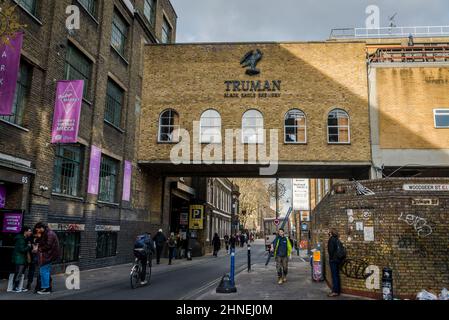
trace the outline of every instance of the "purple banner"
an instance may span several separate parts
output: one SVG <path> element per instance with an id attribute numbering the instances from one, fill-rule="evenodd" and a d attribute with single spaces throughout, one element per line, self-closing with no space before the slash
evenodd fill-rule
<path id="1" fill-rule="evenodd" d="M 99 178 L 100 174 L 101 156 L 101 149 L 95 146 L 92 146 L 91 150 L 90 165 L 89 174 L 88 189 L 88 193 L 94 195 L 98 195 L 99 189 Z"/>
<path id="2" fill-rule="evenodd" d="M 0 209 L 4 209 L 6 205 L 6 187 L 4 185 L 0 185 Z"/>
<path id="3" fill-rule="evenodd" d="M 122 200 L 125 201 L 130 201 L 131 186 L 132 170 L 132 163 L 129 161 L 125 161 L 124 176 L 123 193 Z"/>
<path id="4" fill-rule="evenodd" d="M 52 133 L 52 143 L 76 143 L 78 138 L 79 124 L 82 104 L 84 84 L 84 80 L 72 80 L 68 81 L 58 81 L 57 85 L 55 105 Z"/>
<path id="5" fill-rule="evenodd" d="M 17 33 L 14 37 L 9 39 L 9 44 L 0 45 L 0 115 L 5 115 L 7 116 L 12 115 L 12 108 L 15 96 L 19 70 L 22 45 L 23 41 L 23 33 Z"/>
<path id="6" fill-rule="evenodd" d="M 20 233 L 20 232 L 22 228 L 22 224 L 23 214 L 19 213 L 5 213 L 4 215 L 3 224 L 3 228 L 2 232 L 5 233 Z"/>

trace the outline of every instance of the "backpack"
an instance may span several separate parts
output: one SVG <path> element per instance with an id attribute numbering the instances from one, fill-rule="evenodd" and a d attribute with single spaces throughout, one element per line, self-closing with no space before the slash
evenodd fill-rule
<path id="1" fill-rule="evenodd" d="M 346 249 L 340 240 L 337 240 L 337 249 L 336 254 L 337 258 L 341 261 L 345 260 L 347 256 L 347 252 Z"/>
<path id="2" fill-rule="evenodd" d="M 146 247 L 146 243 L 147 237 L 145 235 L 142 235 L 138 236 L 135 242 L 134 247 L 136 249 L 145 249 Z"/>

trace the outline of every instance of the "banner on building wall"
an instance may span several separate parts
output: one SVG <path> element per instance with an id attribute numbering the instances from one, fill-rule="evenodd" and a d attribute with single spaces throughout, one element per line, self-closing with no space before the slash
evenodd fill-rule
<path id="1" fill-rule="evenodd" d="M 58 81 L 57 85 L 55 103 L 53 123 L 52 134 L 52 143 L 57 143 L 61 144 L 70 143 L 76 143 L 78 139 L 78 135 L 81 111 L 84 86 L 84 80 L 70 80 L 68 81 Z"/>
<path id="2" fill-rule="evenodd" d="M 3 220 L 3 225 L 2 232 L 5 233 L 12 233 L 16 234 L 20 233 L 22 228 L 23 214 L 18 212 L 7 212 L 9 213 L 4 213 Z"/>
<path id="3" fill-rule="evenodd" d="M 192 205 L 191 204 L 190 209 L 189 229 L 194 230 L 202 230 L 203 228 L 204 214 L 204 206 L 202 205 Z"/>
<path id="4" fill-rule="evenodd" d="M 129 202 L 130 201 L 131 189 L 132 169 L 132 163 L 129 161 L 125 161 L 124 173 L 124 177 L 123 190 L 122 200 L 125 201 Z"/>
<path id="5" fill-rule="evenodd" d="M 310 210 L 309 191 L 309 180 L 307 179 L 293 179 L 293 209 L 296 210 L 302 210 L 306 211 Z"/>
<path id="6" fill-rule="evenodd" d="M 99 185 L 100 170 L 101 160 L 101 149 L 97 147 L 92 145 L 91 149 L 90 164 L 89 170 L 88 189 L 88 193 L 94 195 L 98 195 Z"/>
<path id="7" fill-rule="evenodd" d="M 0 185 L 0 209 L 4 209 L 6 206 L 6 186 L 2 185 Z"/>
<path id="8" fill-rule="evenodd" d="M 14 37 L 10 39 L 10 43 L 0 45 L 0 116 L 8 116 L 12 115 L 12 111 L 16 90 L 19 71 L 21 52 L 23 40 L 23 33 L 16 33 Z"/>

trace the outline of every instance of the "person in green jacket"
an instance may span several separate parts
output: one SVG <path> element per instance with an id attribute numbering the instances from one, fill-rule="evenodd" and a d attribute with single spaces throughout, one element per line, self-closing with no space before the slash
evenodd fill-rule
<path id="1" fill-rule="evenodd" d="M 27 289 L 19 288 L 20 282 L 21 282 L 21 278 L 24 273 L 26 266 L 28 262 L 28 253 L 30 252 L 31 248 L 27 243 L 26 239 L 32 236 L 32 229 L 28 227 L 23 227 L 21 233 L 15 237 L 15 245 L 12 258 L 12 261 L 15 265 L 15 272 L 13 282 L 13 292 L 17 293 L 29 291 Z"/>
<path id="2" fill-rule="evenodd" d="M 279 229 L 277 237 L 272 244 L 271 250 L 274 254 L 278 275 L 278 283 L 281 285 L 287 281 L 288 267 L 288 262 L 292 252 L 292 245 L 288 237 L 285 236 L 285 232 L 283 229 Z"/>

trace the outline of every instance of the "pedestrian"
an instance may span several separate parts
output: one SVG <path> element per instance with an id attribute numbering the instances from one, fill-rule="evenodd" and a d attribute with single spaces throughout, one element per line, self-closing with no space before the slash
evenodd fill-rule
<path id="1" fill-rule="evenodd" d="M 175 252 L 177 245 L 177 244 L 174 232 L 173 234 L 172 232 L 167 242 L 169 251 L 169 265 L 172 265 L 172 261 L 175 256 Z"/>
<path id="2" fill-rule="evenodd" d="M 229 244 L 230 238 L 228 234 L 227 233 L 224 237 L 225 244 L 226 248 L 226 251 L 229 252 Z"/>
<path id="3" fill-rule="evenodd" d="M 300 248 L 299 243 L 297 239 L 295 239 L 294 242 L 294 247 L 297 253 L 297 256 L 301 255 L 300 254 Z"/>
<path id="4" fill-rule="evenodd" d="M 335 229 L 331 229 L 329 233 L 328 249 L 330 269 L 331 269 L 332 281 L 332 292 L 327 295 L 330 297 L 338 297 L 341 293 L 340 271 L 340 266 L 346 257 L 346 251 L 343 246 L 339 238 L 339 234 Z"/>
<path id="5" fill-rule="evenodd" d="M 176 250 L 175 259 L 182 259 L 182 238 L 181 233 L 178 233 L 176 239 L 177 247 L 176 245 Z"/>
<path id="6" fill-rule="evenodd" d="M 245 242 L 245 236 L 242 232 L 242 234 L 240 234 L 240 238 L 239 240 L 241 249 L 242 247 L 243 249 Z"/>
<path id="7" fill-rule="evenodd" d="M 58 238 L 56 234 L 47 226 L 41 222 L 35 225 L 36 232 L 40 235 L 40 239 L 38 248 L 39 260 L 39 265 L 41 284 L 41 290 L 36 293 L 43 295 L 47 295 L 51 293 L 50 280 L 51 276 L 52 264 L 59 260 L 60 256 L 60 251 Z"/>
<path id="8" fill-rule="evenodd" d="M 216 257 L 218 257 L 218 252 L 220 251 L 221 247 L 221 241 L 219 236 L 216 232 L 212 241 L 213 248 L 213 255 Z"/>
<path id="9" fill-rule="evenodd" d="M 12 261 L 15 265 L 15 271 L 13 281 L 13 292 L 17 293 L 26 292 L 28 291 L 28 289 L 20 288 L 21 279 L 24 274 L 28 260 L 29 254 L 31 250 L 31 246 L 27 244 L 26 239 L 32 235 L 32 230 L 28 227 L 24 227 L 21 231 L 15 238 L 15 244 L 12 259 Z"/>
<path id="10" fill-rule="evenodd" d="M 278 284 L 282 284 L 287 282 L 288 268 L 288 261 L 291 256 L 292 248 L 291 242 L 290 242 L 289 238 L 285 236 L 285 231 L 281 228 L 278 232 L 276 239 L 272 242 L 271 250 L 274 254 L 278 276 Z"/>
<path id="11" fill-rule="evenodd" d="M 236 244 L 236 246 L 239 247 L 240 245 L 240 237 L 237 233 L 235 236 Z"/>
<path id="12" fill-rule="evenodd" d="M 160 263 L 161 255 L 164 248 L 164 246 L 167 240 L 164 234 L 162 229 L 159 229 L 158 233 L 154 236 L 153 240 L 156 246 L 156 256 L 157 264 L 159 265 Z"/>
<path id="13" fill-rule="evenodd" d="M 36 230 L 34 229 L 31 236 L 27 239 L 27 243 L 30 245 L 31 249 L 29 253 L 29 258 L 27 267 L 28 271 L 27 278 L 27 286 L 26 288 L 28 291 L 31 290 L 32 283 L 34 282 L 34 277 L 36 272 L 36 268 L 38 264 L 38 240 L 36 232 Z M 36 292 L 38 291 L 37 289 Z"/>

